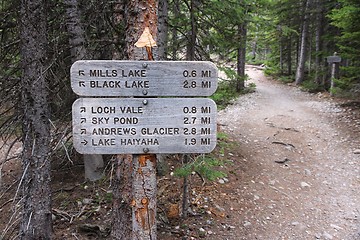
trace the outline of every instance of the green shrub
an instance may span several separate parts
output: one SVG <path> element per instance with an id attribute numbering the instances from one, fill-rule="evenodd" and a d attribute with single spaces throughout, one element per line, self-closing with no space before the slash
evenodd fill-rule
<path id="1" fill-rule="evenodd" d="M 222 166 L 224 163 L 220 160 L 210 156 L 205 155 L 201 155 L 197 157 L 193 161 L 187 164 L 186 164 L 180 168 L 175 169 L 174 174 L 175 176 L 180 177 L 184 177 L 189 176 L 192 172 L 196 172 L 206 179 L 212 181 L 216 180 L 217 178 L 226 177 L 226 174 L 222 172 L 215 169 L 215 167 Z"/>
<path id="2" fill-rule="evenodd" d="M 322 86 L 315 82 L 311 80 L 307 80 L 303 82 L 300 87 L 301 87 L 302 90 L 305 91 L 312 93 L 314 93 L 319 92 L 324 90 Z"/>
<path id="3" fill-rule="evenodd" d="M 219 67 L 219 69 L 225 73 L 226 77 L 226 79 L 221 79 L 221 81 L 219 82 L 217 90 L 211 97 L 216 103 L 218 107 L 219 110 L 226 108 L 227 105 L 231 104 L 233 100 L 240 96 L 239 95 L 248 93 L 253 92 L 255 91 L 256 85 L 253 83 L 248 84 L 248 86 L 241 92 L 237 92 L 236 90 L 236 86 L 238 81 L 243 80 L 237 75 L 236 71 L 228 67 Z M 243 79 L 246 83 L 247 77 L 247 76 Z"/>
<path id="4" fill-rule="evenodd" d="M 294 76 L 281 76 L 278 78 L 280 82 L 287 84 L 287 83 L 291 83 L 295 81 Z"/>

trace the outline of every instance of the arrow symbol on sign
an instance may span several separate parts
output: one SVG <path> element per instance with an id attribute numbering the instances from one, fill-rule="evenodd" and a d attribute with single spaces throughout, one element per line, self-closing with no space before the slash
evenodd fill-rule
<path id="1" fill-rule="evenodd" d="M 79 87 L 86 87 L 85 82 L 83 81 L 79 81 Z"/>
<path id="2" fill-rule="evenodd" d="M 84 107 L 80 107 L 80 113 L 86 112 L 86 108 Z"/>
<path id="3" fill-rule="evenodd" d="M 84 139 L 81 143 L 85 146 L 86 144 L 87 146 L 88 141 Z"/>
<path id="4" fill-rule="evenodd" d="M 86 134 L 86 129 L 81 129 L 81 134 Z"/>
<path id="5" fill-rule="evenodd" d="M 80 118 L 80 123 L 86 123 L 86 118 Z"/>
<path id="6" fill-rule="evenodd" d="M 85 76 L 84 70 L 79 70 L 79 76 Z"/>

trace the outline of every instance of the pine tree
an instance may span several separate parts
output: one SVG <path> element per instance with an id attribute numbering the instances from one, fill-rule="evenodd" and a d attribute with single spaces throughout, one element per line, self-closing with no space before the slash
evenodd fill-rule
<path id="1" fill-rule="evenodd" d="M 23 175 L 21 184 L 23 191 L 22 203 L 23 205 L 22 215 L 23 215 L 20 227 L 20 239 L 51 239 L 52 231 L 50 176 L 51 171 L 49 154 L 50 150 L 50 124 L 49 120 L 50 116 L 48 101 L 48 87 L 47 82 L 48 72 L 47 49 L 48 49 L 46 32 L 46 4 L 41 0 L 35 1 L 22 1 L 21 6 L 20 39 L 21 37 L 21 56 L 23 69 L 21 78 L 22 98 L 23 106 L 22 111 L 23 133 L 23 151 L 22 155 Z"/>
<path id="2" fill-rule="evenodd" d="M 360 81 L 359 73 L 360 69 L 360 17 L 360 5 L 359 1 L 355 0 L 340 0 L 340 7 L 332 10 L 330 16 L 333 25 L 339 28 L 341 32 L 341 35 L 338 39 L 338 44 L 340 51 L 340 55 L 345 59 L 347 64 L 342 68 L 344 74 L 342 79 L 343 81 L 344 87 L 348 87 L 349 84 L 359 83 Z"/>

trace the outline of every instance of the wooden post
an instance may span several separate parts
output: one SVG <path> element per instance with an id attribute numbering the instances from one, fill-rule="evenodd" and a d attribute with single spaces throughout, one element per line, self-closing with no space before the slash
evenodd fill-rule
<path id="1" fill-rule="evenodd" d="M 156 176 L 155 172 L 156 160 L 155 153 L 209 153 L 216 147 L 216 103 L 210 99 L 202 98 L 153 98 L 161 96 L 209 96 L 216 90 L 218 73 L 216 67 L 211 62 L 167 62 L 98 60 L 90 61 L 84 60 L 75 62 L 71 69 L 72 89 L 81 96 L 133 96 L 138 98 L 93 98 L 85 97 L 77 99 L 72 106 L 73 128 L 73 138 L 75 150 L 83 154 L 118 154 L 115 163 L 115 174 L 112 182 L 113 188 L 113 206 L 114 220 L 112 228 L 112 239 L 156 239 Z M 140 92 L 138 86 L 119 88 L 102 88 L 103 84 L 107 84 L 118 72 L 113 70 L 112 74 L 102 75 L 110 69 L 116 69 L 120 67 L 125 75 L 136 70 L 138 77 L 130 77 L 118 82 L 118 86 L 129 86 L 130 79 L 139 79 L 132 82 L 144 84 Z M 100 87 L 96 88 L 90 86 L 96 81 Z"/>
<path id="2" fill-rule="evenodd" d="M 327 61 L 330 65 L 331 63 L 331 78 L 330 95 L 332 96 L 334 94 L 333 91 L 335 84 L 334 80 L 338 78 L 339 76 L 339 64 L 341 61 L 341 57 L 336 55 L 338 54 L 335 52 L 333 56 L 331 56 L 327 57 Z"/>
<path id="3" fill-rule="evenodd" d="M 157 236 L 156 231 L 156 195 L 157 191 L 156 168 L 156 154 L 144 154 L 142 155 L 133 155 L 133 180 L 132 189 L 133 193 L 132 210 L 132 219 L 133 239 L 140 240 L 155 240 Z"/>
<path id="4" fill-rule="evenodd" d="M 132 209 L 132 232 L 134 240 L 156 240 L 157 238 L 156 212 L 157 206 L 157 190 L 156 167 L 156 154 L 142 154 L 143 155 L 133 155 L 133 177 L 132 190 L 133 194 Z M 143 33 L 135 44 L 136 48 L 146 48 L 148 61 L 154 61 L 152 50 L 152 48 L 157 46 L 150 31 L 149 27 L 145 27 Z M 144 148 L 144 153 L 148 152 L 148 149 Z"/>

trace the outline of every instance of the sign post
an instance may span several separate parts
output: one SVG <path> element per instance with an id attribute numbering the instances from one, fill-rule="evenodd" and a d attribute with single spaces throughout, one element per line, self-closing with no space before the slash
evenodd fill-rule
<path id="1" fill-rule="evenodd" d="M 333 89 L 335 86 L 334 80 L 338 78 L 339 76 L 339 65 L 341 61 L 342 60 L 340 56 L 338 56 L 336 52 L 335 52 L 333 56 L 329 56 L 327 57 L 327 61 L 330 65 L 331 63 L 331 83 L 330 90 L 334 90 Z M 330 91 L 330 94 L 333 95 L 333 91 Z"/>
<path id="2" fill-rule="evenodd" d="M 151 153 L 155 154 L 164 153 L 210 153 L 216 146 L 216 105 L 211 99 L 203 98 L 192 98 L 196 96 L 209 96 L 216 91 L 218 71 L 215 65 L 210 62 L 181 61 L 177 62 L 161 61 L 129 61 L 107 60 L 81 60 L 74 63 L 71 68 L 71 86 L 74 92 L 81 96 L 86 96 L 75 101 L 72 108 L 73 124 L 73 137 L 75 150 L 83 154 L 136 154 Z M 169 97 L 169 96 L 182 98 L 151 98 L 154 97 Z M 120 98 L 94 98 L 97 97 L 116 97 Z M 131 96 L 141 98 L 127 98 Z"/>
<path id="3" fill-rule="evenodd" d="M 155 163 L 155 154 L 168 153 L 209 153 L 216 147 L 216 122 L 217 108 L 215 102 L 210 99 L 198 97 L 211 96 L 217 89 L 218 70 L 212 62 L 178 61 L 180 62 L 155 61 L 80 60 L 74 63 L 71 68 L 71 86 L 74 92 L 83 97 L 78 99 L 73 103 L 72 110 L 73 136 L 74 146 L 77 151 L 84 154 L 135 154 L 134 168 L 142 167 L 135 173 L 133 187 L 139 182 L 147 186 L 141 185 L 142 190 L 153 189 L 156 184 L 156 176 L 144 181 L 144 175 L 152 175 L 153 169 L 147 165 L 148 160 Z M 141 229 L 148 232 L 156 231 L 156 210 L 154 210 L 154 200 L 150 197 L 144 197 L 139 200 L 134 198 L 131 204 L 133 211 L 133 224 L 142 224 Z"/>

